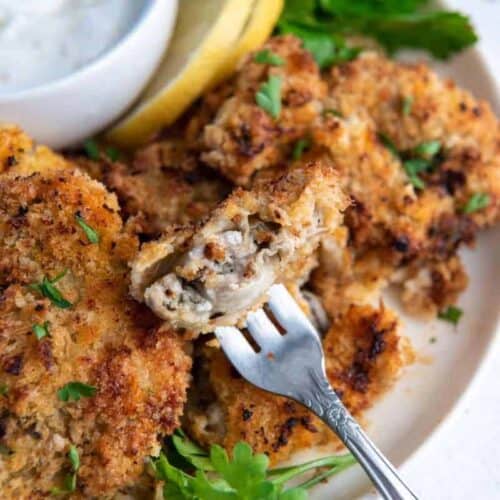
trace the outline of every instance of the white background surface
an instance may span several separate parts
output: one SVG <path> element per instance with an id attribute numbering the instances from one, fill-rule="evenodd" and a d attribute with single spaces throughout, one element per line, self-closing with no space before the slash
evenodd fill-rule
<path id="1" fill-rule="evenodd" d="M 497 331 L 497 339 L 493 350 L 465 399 L 451 418 L 407 464 L 401 472 L 421 500 L 481 500 L 500 499 L 500 333 Z M 497 84 L 500 88 L 500 0 L 454 0 L 447 3 L 471 15 L 477 31 L 481 39 L 478 45 L 496 79 Z"/>

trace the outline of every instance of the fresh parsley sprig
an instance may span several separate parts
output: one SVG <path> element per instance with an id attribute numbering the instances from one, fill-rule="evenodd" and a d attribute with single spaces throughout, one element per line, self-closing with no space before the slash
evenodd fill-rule
<path id="1" fill-rule="evenodd" d="M 32 326 L 32 330 L 38 340 L 42 340 L 44 337 L 49 336 L 49 323 L 50 322 L 46 321 L 42 324 L 35 324 Z"/>
<path id="2" fill-rule="evenodd" d="M 318 482 L 352 465 L 355 461 L 351 454 L 346 455 L 321 458 L 301 465 L 269 470 L 269 458 L 263 454 L 253 454 L 251 447 L 247 443 L 237 442 L 230 459 L 223 448 L 214 444 L 208 453 L 191 441 L 181 432 L 177 432 L 171 439 L 166 451 L 152 461 L 152 465 L 158 479 L 164 481 L 164 498 L 171 500 L 249 500 L 257 498 L 261 500 L 307 500 L 307 490 Z M 323 469 L 318 474 L 295 487 L 287 488 L 286 484 L 291 480 L 299 477 L 305 473 L 319 468 Z"/>
<path id="3" fill-rule="evenodd" d="M 305 48 L 311 52 L 322 69 L 338 63 L 350 60 L 357 56 L 361 49 L 349 47 L 346 43 L 346 36 L 362 35 L 374 38 L 391 53 L 403 48 L 410 48 L 426 50 L 437 58 L 444 59 L 475 43 L 477 37 L 467 17 L 457 12 L 429 10 L 425 7 L 429 0 L 366 0 L 362 1 L 342 0 L 287 0 L 277 26 L 277 33 L 290 33 L 302 39 Z"/>
<path id="4" fill-rule="evenodd" d="M 449 322 L 456 326 L 459 322 L 463 314 L 463 310 L 455 306 L 451 305 L 444 310 L 438 313 L 438 318 L 445 321 Z"/>

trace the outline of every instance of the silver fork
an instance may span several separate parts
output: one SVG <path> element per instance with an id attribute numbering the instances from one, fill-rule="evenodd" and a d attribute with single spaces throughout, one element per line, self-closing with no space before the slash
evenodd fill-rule
<path id="1" fill-rule="evenodd" d="M 224 352 L 242 376 L 257 387 L 293 399 L 307 407 L 325 422 L 338 436 L 362 466 L 383 498 L 392 500 L 401 499 L 408 500 L 417 498 L 403 482 L 395 469 L 371 441 L 349 413 L 328 382 L 325 371 L 324 357 L 320 337 L 313 326 L 283 285 L 275 285 L 270 288 L 268 305 L 275 319 L 285 332 L 283 336 L 262 308 L 248 314 L 246 327 L 261 350 L 257 353 L 239 330 L 234 327 L 218 327 L 215 332 Z"/>

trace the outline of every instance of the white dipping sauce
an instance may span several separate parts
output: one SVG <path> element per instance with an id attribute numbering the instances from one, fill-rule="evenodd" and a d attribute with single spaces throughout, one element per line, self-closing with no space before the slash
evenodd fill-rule
<path id="1" fill-rule="evenodd" d="M 41 85 L 59 79 L 72 73 L 95 60 L 112 47 L 128 32 L 139 16 L 145 0 L 0 0 L 0 94 L 5 94 Z M 133 60 L 130 68 L 133 72 Z"/>

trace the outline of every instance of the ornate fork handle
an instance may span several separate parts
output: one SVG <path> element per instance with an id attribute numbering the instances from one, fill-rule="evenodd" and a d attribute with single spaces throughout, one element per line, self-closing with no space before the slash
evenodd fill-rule
<path id="1" fill-rule="evenodd" d="M 313 385 L 307 393 L 300 396 L 299 400 L 319 417 L 336 433 L 362 466 L 377 488 L 382 497 L 389 500 L 413 500 L 417 498 L 402 481 L 393 467 L 376 447 L 349 413 L 326 379 L 324 375 L 315 370 L 310 372 Z"/>

